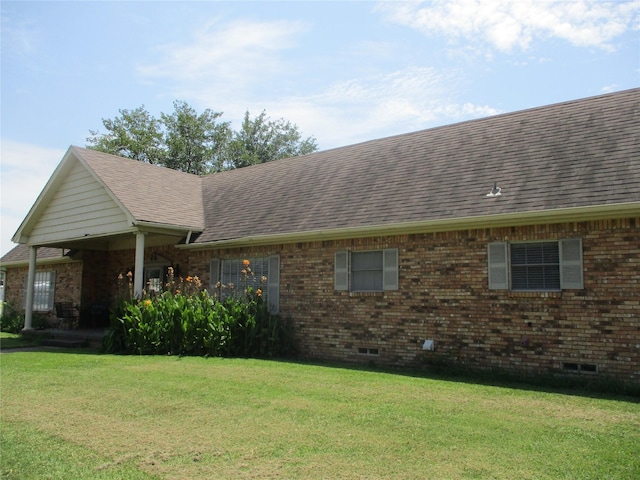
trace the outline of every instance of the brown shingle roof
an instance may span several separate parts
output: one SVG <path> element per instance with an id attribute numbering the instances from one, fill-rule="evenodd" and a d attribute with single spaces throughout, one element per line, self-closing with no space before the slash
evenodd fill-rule
<path id="1" fill-rule="evenodd" d="M 204 228 L 204 220 L 201 183 L 201 177 L 132 160 L 85 148 L 71 147 L 75 154 L 86 162 L 89 167 L 93 170 L 136 220 L 200 230 Z"/>
<path id="2" fill-rule="evenodd" d="M 493 215 L 516 214 L 640 201 L 640 88 L 627 91 L 543 107 L 396 136 L 213 175 L 203 178 L 206 229 L 195 242 L 202 243 L 256 236 L 390 225 L 407 222 L 423 222 Z M 500 198 L 485 197 L 495 182 L 503 189 Z"/>
<path id="3" fill-rule="evenodd" d="M 100 178 L 136 220 L 203 231 L 195 239 L 194 244 L 272 236 L 287 236 L 292 239 L 356 229 L 383 230 L 389 226 L 406 224 L 445 223 L 457 219 L 477 225 L 490 218 L 522 218 L 536 212 L 545 218 L 562 209 L 573 209 L 631 204 L 626 211 L 640 217 L 640 88 L 606 95 L 573 101 L 380 139 L 312 154 L 200 177 L 77 147 L 71 148 Z M 493 199 L 485 196 L 496 182 L 502 189 L 502 195 Z M 17 249 L 1 258 L 5 263 L 24 251 Z M 40 248 L 38 258 L 45 254 Z"/>
<path id="4" fill-rule="evenodd" d="M 19 244 L 4 255 L 1 259 L 2 265 L 19 263 L 26 264 L 29 258 L 29 246 L 25 244 Z M 57 259 L 64 259 L 69 250 L 67 249 L 44 247 L 39 247 L 37 254 L 37 261 Z"/>

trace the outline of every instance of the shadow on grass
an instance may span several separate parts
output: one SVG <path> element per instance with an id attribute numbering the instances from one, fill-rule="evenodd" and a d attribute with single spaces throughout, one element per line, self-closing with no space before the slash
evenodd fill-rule
<path id="1" fill-rule="evenodd" d="M 0 333 L 0 351 L 3 353 L 20 349 L 38 347 L 40 344 L 40 338 L 25 337 L 19 334 L 15 334 L 4 332 Z"/>
<path id="2" fill-rule="evenodd" d="M 559 394 L 609 400 L 620 400 L 635 403 L 640 403 L 640 385 L 631 385 L 622 383 L 609 378 L 564 375 L 538 374 L 525 374 L 496 369 L 471 369 L 465 366 L 453 365 L 431 365 L 404 367 L 395 367 L 370 364 L 366 365 L 341 362 L 332 362 L 310 359 L 273 359 L 282 362 L 323 367 L 380 373 L 449 382 L 456 382 L 501 388 Z"/>
<path id="3" fill-rule="evenodd" d="M 578 396 L 600 399 L 621 400 L 640 404 L 640 385 L 629 385 L 606 377 L 563 374 L 524 374 L 520 372 L 512 372 L 502 369 L 475 369 L 455 364 L 429 364 L 400 367 L 378 365 L 373 363 L 363 364 L 291 357 L 286 358 L 265 358 L 264 360 L 301 365 L 379 373 L 451 382 L 457 382 L 503 388 Z M 68 348 L 42 345 L 48 337 L 47 333 L 30 333 L 15 339 L 1 338 L 1 352 L 6 353 L 14 351 L 41 351 L 61 353 L 96 355 L 106 355 L 99 346 Z M 128 354 L 116 354 L 114 355 L 133 356 Z"/>

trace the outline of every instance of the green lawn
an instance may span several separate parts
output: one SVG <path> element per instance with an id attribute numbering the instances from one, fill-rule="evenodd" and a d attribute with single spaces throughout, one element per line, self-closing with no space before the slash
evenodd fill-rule
<path id="1" fill-rule="evenodd" d="M 271 479 L 501 478 L 510 479 L 640 479 L 640 404 L 625 398 L 600 398 L 360 370 L 258 360 L 120 356 L 40 352 L 17 352 L 0 355 L 1 368 L 2 432 L 0 477 L 4 479 Z"/>

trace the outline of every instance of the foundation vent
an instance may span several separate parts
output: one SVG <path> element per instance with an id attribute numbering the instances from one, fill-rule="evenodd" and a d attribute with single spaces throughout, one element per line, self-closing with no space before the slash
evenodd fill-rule
<path id="1" fill-rule="evenodd" d="M 359 347 L 358 350 L 358 354 L 365 355 L 371 355 L 376 356 L 380 353 L 379 352 L 378 348 Z"/>
<path id="2" fill-rule="evenodd" d="M 582 363 L 566 362 L 562 362 L 562 369 L 566 372 L 576 373 L 581 374 L 598 374 L 598 368 L 596 364 Z"/>

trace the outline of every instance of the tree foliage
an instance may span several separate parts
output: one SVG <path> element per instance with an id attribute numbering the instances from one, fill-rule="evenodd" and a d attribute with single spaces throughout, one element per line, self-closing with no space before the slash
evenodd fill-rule
<path id="1" fill-rule="evenodd" d="M 102 120 L 106 133 L 90 130 L 91 136 L 87 138 L 88 148 L 174 169 L 200 175 L 228 169 L 233 169 L 313 152 L 318 150 L 315 137 L 303 138 L 296 125 L 283 119 L 271 120 L 264 111 L 253 120 L 246 111 L 240 130 L 233 132 L 229 122 L 221 121 L 222 113 L 206 109 L 200 114 L 185 101 L 174 101 L 172 114 L 161 113 L 160 119 L 155 118 L 142 106 L 133 110 L 119 109 L 120 116 Z"/>
<path id="2" fill-rule="evenodd" d="M 314 137 L 302 138 L 297 126 L 283 119 L 271 120 L 264 111 L 252 120 L 247 110 L 240 130 L 234 133 L 228 148 L 229 162 L 234 168 L 238 168 L 294 156 L 307 154 L 317 150 L 317 145 Z"/>
<path id="3" fill-rule="evenodd" d="M 164 164 L 163 135 L 160 122 L 149 114 L 145 109 L 144 105 L 133 110 L 119 109 L 120 116 L 113 119 L 103 119 L 103 124 L 108 133 L 104 134 L 90 130 L 91 136 L 87 138 L 91 148 L 101 151 L 153 164 Z"/>
<path id="4" fill-rule="evenodd" d="M 171 115 L 161 114 L 162 122 L 165 127 L 166 167 L 199 175 L 220 170 L 222 166 L 222 157 L 225 147 L 228 143 L 231 132 L 228 122 L 217 123 L 217 119 L 223 114 L 207 109 L 200 115 L 184 101 L 174 101 L 174 111 Z"/>

